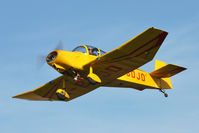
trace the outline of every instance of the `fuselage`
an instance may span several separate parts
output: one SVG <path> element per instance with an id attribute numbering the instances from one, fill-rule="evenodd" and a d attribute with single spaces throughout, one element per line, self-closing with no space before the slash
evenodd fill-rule
<path id="1" fill-rule="evenodd" d="M 73 76 L 73 71 L 75 71 L 74 73 L 80 73 L 82 77 L 86 78 L 89 73 L 89 67 L 84 67 L 88 64 L 89 64 L 101 56 L 100 49 L 94 48 L 99 51 L 98 52 L 98 56 L 97 54 L 93 55 L 94 54 L 89 53 L 89 48 L 85 45 L 83 45 L 79 47 L 82 51 L 81 51 L 77 50 L 72 51 L 56 50 L 50 53 L 47 57 L 47 63 L 60 73 L 64 75 L 64 74 L 68 74 L 71 76 Z M 144 71 L 140 69 L 136 69 L 114 80 L 110 83 L 105 85 L 102 83 L 103 86 L 114 87 L 122 87 L 135 88 L 139 90 L 142 90 L 146 88 L 158 89 L 161 85 L 161 83 L 165 79 L 156 78 L 152 76 L 147 72 Z M 164 88 L 172 88 L 169 85 Z M 86 52 L 81 52 L 84 51 Z"/>

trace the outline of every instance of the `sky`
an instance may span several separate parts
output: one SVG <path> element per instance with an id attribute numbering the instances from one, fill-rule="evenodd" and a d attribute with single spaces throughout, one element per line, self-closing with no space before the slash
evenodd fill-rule
<path id="1" fill-rule="evenodd" d="M 46 132 L 50 133 L 59 132 L 65 132 L 108 133 L 112 132 L 117 133 L 125 132 L 126 133 L 152 133 L 156 132 L 167 133 L 196 133 L 199 129 L 199 91 L 197 81 L 199 73 L 198 50 L 199 52 L 199 10 L 198 8 L 199 2 L 196 0 L 103 0 L 98 1 L 92 0 L 33 0 L 16 0 L 0 0 L 0 44 L 1 48 L 0 91 L 0 132 L 5 133 L 35 133 Z M 12 96 L 34 89 L 61 75 L 46 64 L 40 69 L 37 69 L 37 57 L 40 55 L 46 55 L 53 50 L 61 39 L 64 45 L 64 50 L 70 51 L 74 48 L 79 45 L 87 44 L 95 46 L 107 51 L 113 50 L 133 37 L 150 27 L 155 27 L 169 32 L 167 37 L 154 59 L 154 60 L 142 67 L 143 70 L 150 72 L 154 70 L 155 59 L 170 63 L 180 65 L 189 69 L 173 77 L 172 81 L 174 89 L 166 91 L 170 95 L 167 99 L 158 90 L 150 90 L 138 91 L 133 89 L 123 88 L 109 88 L 101 87 L 83 96 L 68 102 L 47 102 L 29 101 L 17 99 L 13 99 Z"/>

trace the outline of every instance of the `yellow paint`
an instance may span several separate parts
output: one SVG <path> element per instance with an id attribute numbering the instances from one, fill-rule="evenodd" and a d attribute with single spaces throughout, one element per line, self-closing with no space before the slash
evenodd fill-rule
<path id="1" fill-rule="evenodd" d="M 157 70 L 161 68 L 162 67 L 166 66 L 167 64 L 164 62 L 157 60 L 155 60 L 155 70 Z"/>
<path id="2" fill-rule="evenodd" d="M 57 93 L 64 95 L 66 98 L 70 98 L 69 94 L 64 90 L 62 89 L 57 89 L 56 93 Z"/>
<path id="3" fill-rule="evenodd" d="M 151 75 L 150 74 L 150 73 L 144 71 L 139 69 L 137 69 L 133 71 L 124 75 L 123 76 L 118 78 L 117 82 L 130 82 L 136 84 L 143 85 L 144 87 L 142 88 L 146 88 L 161 89 L 169 89 L 173 88 L 172 85 L 170 78 L 171 77 L 167 78 L 158 78 Z M 160 61 L 156 60 L 155 65 L 155 70 L 157 70 L 167 65 L 165 64 L 167 63 Z"/>
<path id="4" fill-rule="evenodd" d="M 87 77 L 88 77 L 99 83 L 101 83 L 101 80 L 98 75 L 97 75 L 93 73 L 93 69 L 94 68 L 90 67 L 90 72 Z"/>
<path id="5" fill-rule="evenodd" d="M 160 83 L 160 88 L 165 89 L 172 89 L 173 88 L 170 77 L 168 78 L 161 78 Z M 155 70 L 157 70 L 167 65 L 166 63 L 158 60 L 156 60 L 155 63 Z"/>
<path id="6" fill-rule="evenodd" d="M 140 90 L 147 89 L 145 88 L 154 89 L 171 89 L 172 85 L 170 80 L 170 76 L 172 76 L 186 69 L 185 68 L 178 66 L 170 64 L 166 65 L 166 63 L 160 61 L 156 61 L 155 66 L 155 71 L 150 73 L 144 71 L 138 68 L 152 60 L 162 43 L 167 35 L 167 32 L 157 29 L 152 27 L 128 41 L 119 47 L 101 56 L 101 52 L 99 50 L 99 56 L 89 55 L 88 49 L 85 45 L 81 45 L 86 49 L 87 53 L 63 51 L 64 50 L 58 50 L 52 51 L 57 53 L 55 58 L 50 62 L 47 63 L 60 73 L 65 74 L 50 82 L 47 83 L 36 89 L 14 96 L 14 98 L 19 98 L 31 100 L 60 100 L 56 97 L 55 93 L 63 94 L 68 98 L 64 101 L 68 101 L 85 94 L 101 86 L 114 87 L 123 87 L 134 88 Z M 73 70 L 74 70 L 80 74 L 82 79 L 78 81 L 75 81 L 73 75 L 67 73 L 74 73 Z M 90 84 L 87 79 L 89 77 L 98 82 L 100 84 L 94 85 Z M 167 77 L 162 76 L 158 77 L 162 71 L 167 73 Z M 175 69 L 174 73 L 169 71 Z"/>
<path id="7" fill-rule="evenodd" d="M 58 54 L 55 60 L 51 62 L 48 62 L 48 64 L 54 68 L 53 65 L 58 66 L 60 68 L 64 68 L 66 70 L 72 67 L 73 68 L 79 70 L 84 70 L 84 68 L 83 68 L 86 62 L 87 63 L 88 63 L 95 60 L 98 57 L 90 55 L 89 55 L 79 52 L 72 52 L 60 50 L 55 50 Z"/>
<path id="8" fill-rule="evenodd" d="M 147 86 L 151 88 L 159 88 L 158 81 L 158 79 L 151 77 L 149 73 L 146 72 L 139 69 L 137 69 L 133 71 L 129 73 L 128 73 L 123 76 L 117 79 L 124 81 L 130 82 L 142 85 Z"/>
<path id="9" fill-rule="evenodd" d="M 120 81 L 125 82 L 123 81 L 135 84 L 138 84 L 142 86 L 144 86 L 140 88 L 145 88 L 158 89 L 162 88 L 163 89 L 171 89 L 172 87 L 172 85 L 170 83 L 170 79 L 168 78 L 157 78 L 150 75 L 149 73 L 139 69 L 137 69 L 133 71 L 124 75 L 123 76 L 118 78 L 117 82 L 122 82 Z M 166 84 L 169 83 L 168 85 Z"/>

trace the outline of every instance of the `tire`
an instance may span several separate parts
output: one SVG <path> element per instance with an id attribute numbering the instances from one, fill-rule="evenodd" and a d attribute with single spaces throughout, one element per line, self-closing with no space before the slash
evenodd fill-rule
<path id="1" fill-rule="evenodd" d="M 58 99 L 61 100 L 65 100 L 66 99 L 65 95 L 59 94 L 61 93 L 56 93 Z"/>
<path id="2" fill-rule="evenodd" d="M 168 94 L 166 93 L 163 95 L 166 97 L 168 97 Z"/>
<path id="3" fill-rule="evenodd" d="M 88 76 L 88 80 L 90 84 L 95 85 L 97 84 L 97 82 L 91 78 L 89 77 Z"/>

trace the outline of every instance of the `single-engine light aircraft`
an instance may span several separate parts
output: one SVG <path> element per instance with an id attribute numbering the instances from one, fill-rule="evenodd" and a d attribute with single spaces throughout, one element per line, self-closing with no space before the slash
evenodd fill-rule
<path id="1" fill-rule="evenodd" d="M 36 89 L 14 96 L 14 98 L 18 98 L 22 99 L 44 101 L 69 101 L 73 99 L 83 95 L 101 86 L 108 87 L 118 87 L 133 88 L 141 91 L 145 89 L 153 89 L 160 90 L 166 97 L 168 96 L 164 89 L 171 89 L 172 85 L 170 77 L 186 69 L 186 68 L 171 64 L 167 64 L 163 62 L 156 60 L 155 65 L 155 70 L 149 73 L 144 71 L 138 68 L 152 60 L 166 37 L 168 33 L 162 30 L 151 27 L 145 31 L 128 41 L 119 47 L 107 53 L 100 49 L 92 46 L 86 45 L 82 45 L 75 48 L 72 52 L 68 51 L 60 50 L 55 50 L 49 53 L 46 58 L 47 63 L 53 68 L 57 71 L 63 75 L 43 85 Z"/>

